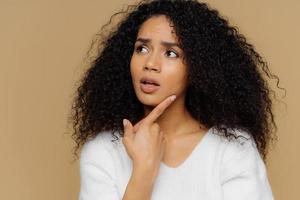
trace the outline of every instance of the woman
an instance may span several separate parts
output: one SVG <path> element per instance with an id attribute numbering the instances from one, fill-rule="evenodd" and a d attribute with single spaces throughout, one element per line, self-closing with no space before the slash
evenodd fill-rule
<path id="1" fill-rule="evenodd" d="M 102 38 L 101 50 L 84 76 L 78 90 L 73 109 L 74 132 L 73 137 L 76 142 L 75 154 L 82 147 L 80 162 L 81 185 L 79 199 L 84 200 L 110 200 L 114 199 L 133 200 L 149 199 L 156 200 L 181 199 L 266 200 L 274 199 L 267 175 L 265 164 L 268 144 L 273 138 L 275 124 L 272 111 L 272 102 L 269 96 L 271 90 L 262 76 L 264 72 L 269 78 L 279 78 L 270 73 L 267 64 L 242 35 L 213 9 L 209 8 L 207 4 L 195 1 L 173 0 L 155 0 L 153 1 L 142 1 L 136 6 L 128 7 L 125 17 L 107 37 Z"/>

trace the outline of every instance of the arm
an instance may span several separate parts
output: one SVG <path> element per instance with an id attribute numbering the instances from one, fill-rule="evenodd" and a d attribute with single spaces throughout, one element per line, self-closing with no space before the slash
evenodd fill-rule
<path id="1" fill-rule="evenodd" d="M 81 200 L 119 200 L 121 199 L 118 192 L 116 185 L 112 178 L 99 166 L 94 163 L 85 162 L 81 164 L 81 186 L 79 198 Z M 153 182 L 149 176 L 149 173 L 145 170 L 141 169 L 133 171 L 132 175 L 129 181 L 125 192 L 122 200 L 139 200 L 141 199 L 146 200 L 150 200 L 152 192 L 153 186 Z"/>
<path id="2" fill-rule="evenodd" d="M 113 179 L 98 165 L 94 163 L 88 162 L 82 162 L 80 165 L 80 176 L 81 182 L 80 187 L 79 200 L 118 200 L 120 199 L 118 191 L 115 183 Z"/>
<path id="3" fill-rule="evenodd" d="M 156 176 L 151 175 L 153 171 L 147 170 L 143 168 L 134 168 L 133 171 L 132 175 L 128 184 L 122 200 L 142 200 L 140 199 L 146 200 L 150 200 L 151 198 L 153 187 L 154 179 L 152 178 Z"/>
<path id="4" fill-rule="evenodd" d="M 121 199 L 118 190 L 117 191 L 116 177 L 114 173 L 115 167 L 112 158 L 107 148 L 103 143 L 102 138 L 97 137 L 93 140 L 85 143 L 82 149 L 80 157 L 80 185 L 79 200 L 117 200 Z"/>
<path id="5" fill-rule="evenodd" d="M 259 154 L 259 153 L 253 140 L 249 139 L 250 140 L 245 141 L 243 145 L 237 143 L 229 144 L 224 154 L 224 161 L 222 165 L 221 178 L 221 182 L 223 190 L 223 200 L 274 200 L 271 189 L 268 179 L 265 165 Z"/>
<path id="6" fill-rule="evenodd" d="M 109 151 L 108 145 L 104 144 L 103 138 L 97 137 L 95 140 L 89 141 L 84 144 L 80 157 L 80 185 L 79 200 L 142 200 L 150 200 L 152 192 L 155 174 L 152 168 L 140 167 L 146 165 L 133 165 L 133 170 L 132 174 L 125 191 L 123 199 L 117 187 L 117 182 L 116 177 L 114 172 L 115 168 L 113 160 Z"/>

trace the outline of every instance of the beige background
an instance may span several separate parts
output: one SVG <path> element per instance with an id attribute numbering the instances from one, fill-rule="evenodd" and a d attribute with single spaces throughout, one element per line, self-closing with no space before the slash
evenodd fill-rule
<path id="1" fill-rule="evenodd" d="M 59 0 L 38 1 L 30 0 L 0 0 L 0 56 L 0 89 L 1 93 L 0 104 L 0 191 L 1 199 L 21 200 L 56 200 L 77 199 L 79 188 L 79 175 L 78 162 L 71 164 L 72 158 L 71 150 L 73 143 L 67 133 L 67 126 L 66 121 L 70 106 L 75 81 L 79 78 L 82 68 L 83 58 L 90 44 L 92 37 L 108 19 L 114 13 L 133 0 L 110 0 L 108 4 L 98 0 L 83 1 Z M 210 4 L 218 9 L 231 20 L 232 24 L 239 26 L 241 31 L 265 58 L 269 62 L 271 71 L 280 76 L 280 85 L 288 90 L 287 97 L 283 99 L 287 105 L 276 103 L 276 118 L 279 129 L 278 133 L 279 141 L 270 154 L 268 161 L 268 170 L 270 182 L 276 199 L 289 200 L 295 200 L 299 199 L 296 188 L 299 188 L 300 173 L 299 144 L 300 137 L 297 130 L 299 111 L 299 78 L 300 14 L 300 1 L 296 0 L 279 1 L 275 0 L 253 0 L 249 1 L 231 0 L 222 1 L 212 0 L 207 0 Z M 278 98 L 282 97 L 284 93 L 278 89 Z M 275 85 L 274 81 L 270 84 Z"/>

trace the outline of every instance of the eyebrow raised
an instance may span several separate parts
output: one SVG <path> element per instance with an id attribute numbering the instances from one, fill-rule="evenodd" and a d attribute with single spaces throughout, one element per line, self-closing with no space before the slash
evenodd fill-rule
<path id="1" fill-rule="evenodd" d="M 178 46 L 176 47 L 181 48 L 179 45 L 179 44 L 171 42 L 163 41 L 162 40 L 160 44 L 166 47 Z M 147 43 L 151 42 L 151 39 L 145 38 L 137 38 L 136 42 L 137 41 L 141 41 L 139 42 Z"/>

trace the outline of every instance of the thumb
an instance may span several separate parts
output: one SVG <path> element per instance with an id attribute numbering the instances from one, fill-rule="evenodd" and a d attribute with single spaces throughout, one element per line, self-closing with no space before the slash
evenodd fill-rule
<path id="1" fill-rule="evenodd" d="M 130 121 L 126 119 L 123 119 L 124 132 L 124 136 L 126 136 L 130 138 L 133 138 L 134 134 L 134 128 Z"/>

